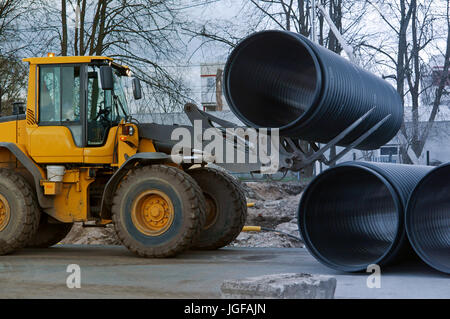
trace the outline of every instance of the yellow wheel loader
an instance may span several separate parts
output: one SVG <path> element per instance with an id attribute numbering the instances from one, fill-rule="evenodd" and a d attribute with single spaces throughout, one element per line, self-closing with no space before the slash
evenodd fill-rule
<path id="1" fill-rule="evenodd" d="M 131 76 L 131 70 L 107 57 L 94 56 L 29 58 L 29 83 L 25 114 L 0 117 L 0 254 L 7 254 L 23 247 L 47 247 L 57 243 L 66 236 L 74 222 L 103 227 L 112 222 L 119 238 L 126 247 L 140 256 L 151 257 L 173 256 L 191 247 L 199 249 L 215 249 L 225 246 L 235 239 L 243 228 L 247 214 L 245 197 L 238 181 L 222 170 L 212 168 L 212 163 L 235 172 L 265 173 L 299 171 L 318 161 L 329 166 L 354 148 L 367 149 L 376 148 L 393 138 L 402 120 L 402 107 L 396 91 L 385 82 L 352 66 L 335 54 L 329 68 L 338 68 L 322 80 L 321 68 L 315 58 L 304 60 L 315 65 L 316 78 L 309 76 L 312 68 L 297 64 L 298 54 L 292 55 L 288 64 L 278 65 L 277 53 L 290 51 L 254 50 L 259 53 L 264 52 L 269 55 L 255 64 L 251 49 L 249 59 L 246 54 L 231 54 L 224 71 L 224 91 L 231 109 L 239 119 L 251 127 L 242 127 L 202 111 L 192 104 L 186 104 L 184 110 L 192 125 L 166 125 L 154 123 L 141 123 L 130 116 L 122 78 Z M 140 99 L 142 95 L 139 79 L 131 78 L 134 99 Z M 333 74 L 344 74 L 343 70 L 350 72 L 345 78 L 353 85 L 344 85 Z M 336 145 L 345 147 L 339 153 L 326 157 L 325 153 Z M 276 36 L 272 39 L 287 39 L 290 48 L 292 38 Z M 336 87 L 326 94 L 321 87 L 323 81 L 324 88 Z M 360 84 L 365 84 L 364 89 L 354 90 Z M 292 83 L 295 73 L 300 80 Z M 300 52 L 307 52 L 300 43 Z M 293 73 L 290 64 L 297 67 Z M 271 42 L 261 41 L 263 46 Z M 365 81 L 359 80 L 364 73 Z M 268 68 L 266 73 L 260 67 Z"/>
<path id="2" fill-rule="evenodd" d="M 131 76 L 130 68 L 114 63 L 112 58 L 96 56 L 58 57 L 51 54 L 46 57 L 25 59 L 29 64 L 29 81 L 25 114 L 0 117 L 0 254 L 7 254 L 24 247 L 48 247 L 57 243 L 66 236 L 75 221 L 102 227 L 113 222 L 119 238 L 126 247 L 140 256 L 151 257 L 164 257 L 173 256 L 193 246 L 202 249 L 214 249 L 227 245 L 238 235 L 244 225 L 246 214 L 246 199 L 237 181 L 222 171 L 204 167 L 204 162 L 192 170 L 191 165 L 176 162 L 171 155 L 167 127 L 150 124 L 140 124 L 129 116 L 122 78 Z M 142 94 L 139 80 L 132 77 L 134 99 L 140 99 Z"/>

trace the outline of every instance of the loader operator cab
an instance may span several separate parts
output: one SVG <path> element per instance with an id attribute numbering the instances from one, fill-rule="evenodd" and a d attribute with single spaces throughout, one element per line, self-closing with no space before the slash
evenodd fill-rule
<path id="1" fill-rule="evenodd" d="M 37 162 L 48 162 L 52 157 L 54 162 L 84 162 L 89 154 L 95 156 L 94 152 L 86 149 L 99 148 L 106 145 L 112 128 L 116 127 L 122 120 L 128 121 L 129 113 L 125 91 L 122 79 L 131 75 L 130 69 L 113 62 L 111 58 L 101 57 L 49 57 L 24 59 L 36 68 L 34 73 L 30 70 L 35 77 L 36 101 L 28 106 L 36 113 L 35 121 L 38 127 L 31 133 L 31 154 Z M 44 141 L 50 139 L 54 140 L 54 144 L 48 144 L 55 149 L 54 153 L 46 151 L 47 155 L 40 151 Z M 133 78 L 133 92 L 135 99 L 141 98 L 139 79 Z M 67 142 L 68 139 L 74 142 Z"/>
<path id="2" fill-rule="evenodd" d="M 62 125 L 69 128 L 77 146 L 94 146 L 103 145 L 107 136 L 110 127 L 117 125 L 121 119 L 126 119 L 128 115 L 128 108 L 121 77 L 123 72 L 118 68 L 96 63 L 85 65 L 42 65 L 39 69 L 39 103 L 40 125 Z M 83 136 L 83 121 L 86 125 L 85 140 Z M 100 72 L 104 68 L 109 68 L 109 72 Z M 108 87 L 103 87 L 101 83 L 110 83 Z M 109 75 L 111 79 L 105 79 Z"/>

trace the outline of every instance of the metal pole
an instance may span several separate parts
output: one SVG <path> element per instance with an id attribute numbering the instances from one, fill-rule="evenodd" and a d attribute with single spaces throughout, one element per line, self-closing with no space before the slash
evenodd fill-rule
<path id="1" fill-rule="evenodd" d="M 323 6 L 319 4 L 317 7 L 327 22 L 331 30 L 332 31 L 351 61 L 355 62 L 355 58 L 353 53 L 353 49 L 347 42 L 341 34 L 334 23 L 329 15 Z"/>

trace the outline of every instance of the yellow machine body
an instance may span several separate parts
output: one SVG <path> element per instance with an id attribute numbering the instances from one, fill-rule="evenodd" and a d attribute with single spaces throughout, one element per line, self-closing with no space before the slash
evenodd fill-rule
<path id="1" fill-rule="evenodd" d="M 107 223 L 111 221 L 108 217 L 92 214 L 92 205 L 91 186 L 97 183 L 97 187 L 101 189 L 113 174 L 132 156 L 139 152 L 155 152 L 155 148 L 151 140 L 139 138 L 137 125 L 127 122 L 123 119 L 108 128 L 104 138 L 104 142 L 98 145 L 88 145 L 76 143 L 73 131 L 87 130 L 87 125 L 78 119 L 79 124 L 71 126 L 62 121 L 57 122 L 43 124 L 42 104 L 45 99 L 39 84 L 44 82 L 39 78 L 43 74 L 49 78 L 49 88 L 56 92 L 58 73 L 61 78 L 69 71 L 78 70 L 77 84 L 80 91 L 89 89 L 89 84 L 79 84 L 84 82 L 100 83 L 100 79 L 96 77 L 95 71 L 90 71 L 91 65 L 109 65 L 119 74 L 125 76 L 130 73 L 128 67 L 115 64 L 111 58 L 95 56 L 95 57 L 84 56 L 82 57 L 52 57 L 23 59 L 29 63 L 28 90 L 25 116 L 6 117 L 0 118 L 0 167 L 14 169 L 24 175 L 36 187 L 37 191 L 42 193 L 40 201 L 43 210 L 58 221 L 69 222 L 94 220 L 98 223 Z M 61 181 L 48 180 L 46 165 L 64 165 L 66 168 Z M 60 96 L 53 95 L 53 102 L 59 98 L 63 106 L 66 102 L 62 92 L 73 88 L 60 82 Z M 79 96 L 83 97 L 88 106 L 90 96 L 81 94 Z M 92 132 L 100 132 L 102 128 L 94 127 Z M 85 115 L 86 120 L 88 116 L 86 110 L 80 112 Z M 77 101 L 77 95 L 72 102 L 69 108 Z M 40 174 L 39 181 L 35 178 Z M 80 70 L 87 70 L 83 74 Z"/>

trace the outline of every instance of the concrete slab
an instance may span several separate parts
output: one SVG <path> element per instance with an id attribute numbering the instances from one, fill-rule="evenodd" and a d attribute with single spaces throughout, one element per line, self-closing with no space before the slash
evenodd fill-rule
<path id="1" fill-rule="evenodd" d="M 255 276 L 285 273 L 305 273 L 329 275 L 336 277 L 337 283 L 335 298 L 450 298 L 450 277 L 437 272 L 420 262 L 401 265 L 382 270 L 381 281 L 381 288 L 368 288 L 366 283 L 369 274 L 350 274 L 334 271 L 320 264 L 304 249 L 282 248 L 227 248 L 214 251 L 189 251 L 175 258 L 165 259 L 146 259 L 135 256 L 122 246 L 57 246 L 49 249 L 25 249 L 12 255 L 0 256 L 0 298 L 220 298 L 220 285 L 225 280 L 240 279 Z M 81 268 L 81 288 L 67 289 L 66 281 L 69 275 L 66 268 L 70 264 L 78 264 Z"/>
<path id="2" fill-rule="evenodd" d="M 221 297 L 225 299 L 333 299 L 336 287 L 336 279 L 331 276 L 306 274 L 302 273 L 289 273 L 287 274 L 277 274 L 252 277 L 240 280 L 227 280 L 222 283 L 221 288 Z"/>

